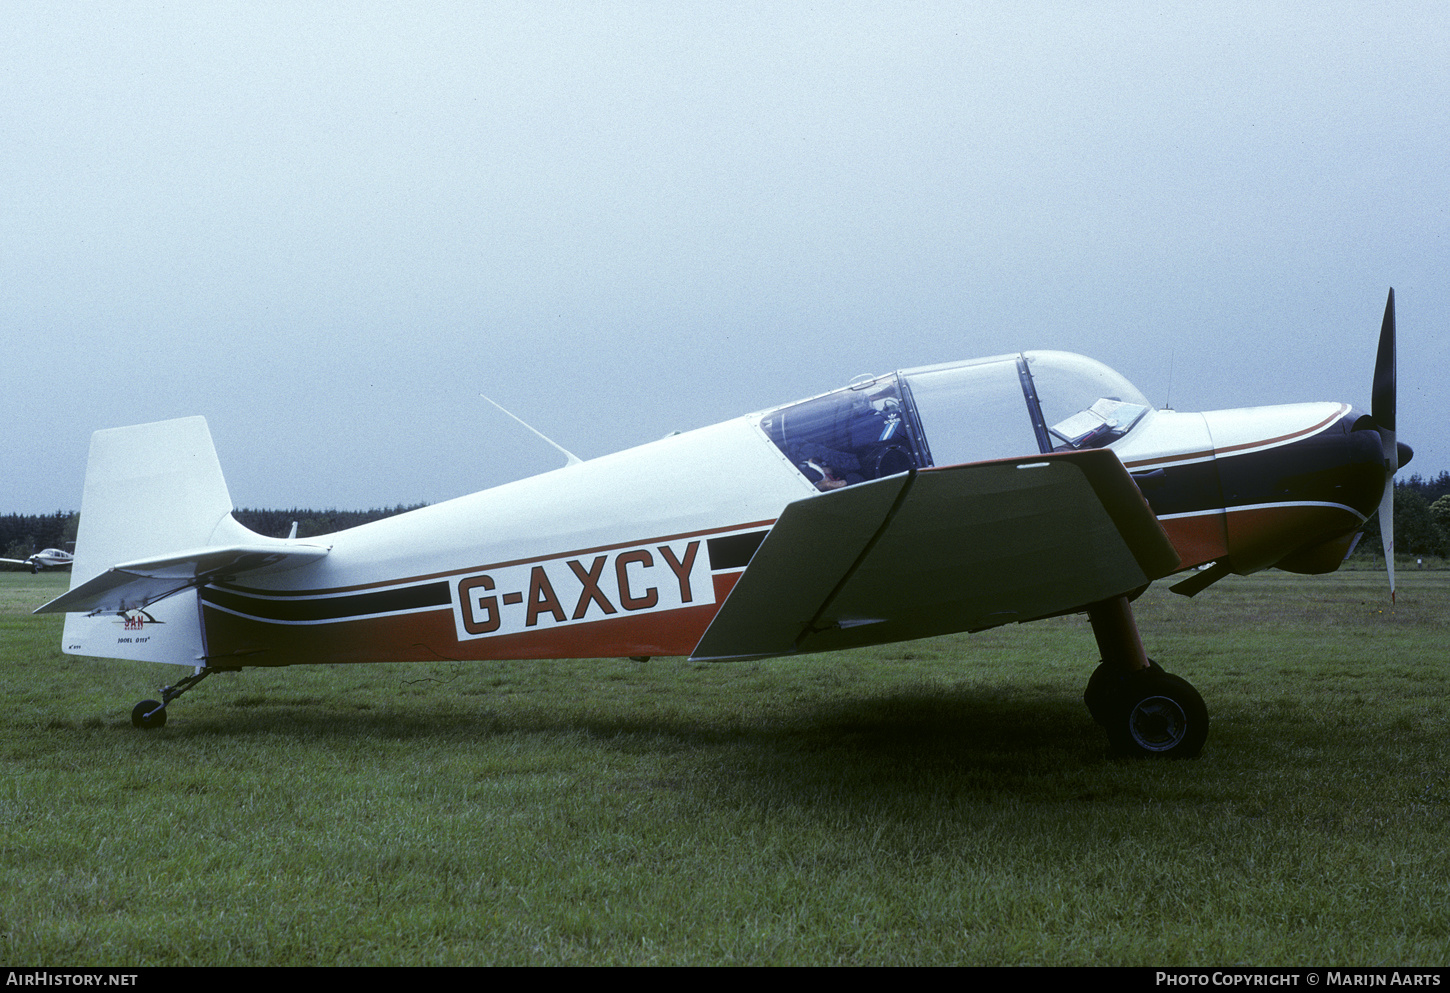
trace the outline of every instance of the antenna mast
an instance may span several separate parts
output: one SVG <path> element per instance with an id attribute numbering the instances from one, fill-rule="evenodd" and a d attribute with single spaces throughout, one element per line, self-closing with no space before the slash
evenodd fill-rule
<path id="1" fill-rule="evenodd" d="M 566 456 L 566 465 L 580 464 L 583 460 L 567 450 L 484 394 L 478 394 L 489 403 Z"/>

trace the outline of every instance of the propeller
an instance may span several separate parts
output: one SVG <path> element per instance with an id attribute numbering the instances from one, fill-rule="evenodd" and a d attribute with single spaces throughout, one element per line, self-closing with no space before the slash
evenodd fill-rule
<path id="1" fill-rule="evenodd" d="M 1380 529 L 1392 601 L 1395 597 L 1393 504 L 1394 500 L 1394 475 L 1403 462 L 1408 462 L 1412 453 L 1407 446 L 1398 445 L 1396 437 L 1396 356 L 1394 290 L 1390 288 L 1378 344 L 1371 405 L 1371 417 L 1381 437 L 1386 475 L 1386 483 L 1379 507 Z M 1405 457 L 1400 459 L 1402 446 Z"/>

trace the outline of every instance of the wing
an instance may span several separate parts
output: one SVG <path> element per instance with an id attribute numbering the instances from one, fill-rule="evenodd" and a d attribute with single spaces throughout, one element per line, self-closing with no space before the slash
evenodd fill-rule
<path id="1" fill-rule="evenodd" d="M 189 588 L 247 573 L 276 572 L 300 567 L 328 555 L 331 546 L 303 545 L 274 546 L 260 545 L 205 548 L 119 564 L 35 610 L 36 614 L 65 612 L 108 613 L 142 608 Z"/>
<path id="2" fill-rule="evenodd" d="M 694 659 L 723 660 L 841 649 L 1027 621 L 1069 611 L 1137 589 L 1176 570 L 1180 559 L 1118 457 L 1108 449 L 1084 451 L 922 470 L 841 489 L 790 504 L 776 523 L 692 654 Z"/>

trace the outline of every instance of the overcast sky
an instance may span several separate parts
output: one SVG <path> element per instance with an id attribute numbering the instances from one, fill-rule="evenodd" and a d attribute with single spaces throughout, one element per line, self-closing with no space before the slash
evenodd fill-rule
<path id="1" fill-rule="evenodd" d="M 1450 9 L 1443 3 L 688 3 L 77 3 L 7 1 L 0 23 L 0 299 L 7 414 L 0 422 L 0 513 L 78 509 L 92 430 L 203 413 L 238 506 L 359 508 L 445 499 L 560 465 L 557 453 L 477 397 L 484 391 L 584 459 L 823 391 L 862 374 L 1036 347 L 1082 351 L 1121 371 L 1156 403 L 1187 411 L 1317 399 L 1368 405 L 1376 336 L 1388 286 L 1396 287 L 1400 334 L 1400 431 L 1425 475 L 1450 468 L 1445 387 L 1450 351 Z"/>

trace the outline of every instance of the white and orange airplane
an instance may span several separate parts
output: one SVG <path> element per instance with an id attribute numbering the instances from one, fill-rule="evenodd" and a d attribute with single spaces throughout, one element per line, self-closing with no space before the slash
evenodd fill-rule
<path id="1" fill-rule="evenodd" d="M 1096 361 L 1063 352 L 1032 351 L 861 378 L 838 390 L 312 540 L 266 538 L 238 524 L 205 421 L 198 417 L 95 432 L 91 443 L 71 590 L 37 612 L 66 612 L 65 653 L 181 664 L 194 672 L 132 711 L 136 727 L 161 727 L 171 702 L 211 673 L 253 666 L 394 661 L 676 656 L 725 661 L 837 650 L 1086 612 L 1103 656 L 1084 699 L 1116 749 L 1127 754 L 1193 756 L 1206 740 L 1208 713 L 1195 689 L 1147 659 L 1129 602 L 1155 579 L 1196 568 L 1173 589 L 1191 595 L 1223 576 L 1275 567 L 1308 574 L 1335 570 L 1378 506 L 1388 550 L 1392 541 L 1392 476 L 1412 453 L 1396 441 L 1393 290 L 1382 325 L 1370 414 L 1336 401 L 1190 413 L 1155 409 L 1131 383 Z"/>

